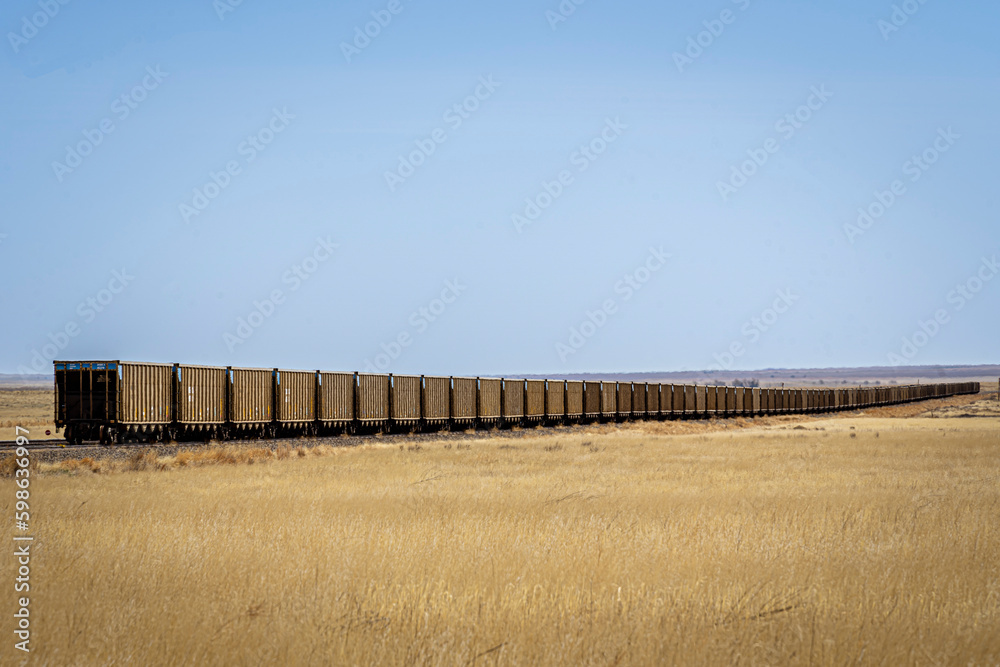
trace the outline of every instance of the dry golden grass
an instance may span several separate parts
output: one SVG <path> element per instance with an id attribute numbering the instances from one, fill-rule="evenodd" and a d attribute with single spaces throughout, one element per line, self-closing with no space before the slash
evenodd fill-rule
<path id="1" fill-rule="evenodd" d="M 1000 419 L 987 416 L 943 418 L 843 417 L 677 436 L 656 434 L 658 425 L 636 424 L 591 436 L 535 432 L 520 439 L 269 452 L 229 448 L 184 452 L 160 459 L 142 452 L 120 463 L 93 461 L 53 468 L 32 479 L 32 516 L 36 538 L 32 574 L 33 661 L 43 664 L 318 664 L 997 664 L 1000 658 Z M 0 504 L 10 517 L 15 488 L 0 479 Z M 13 582 L 13 564 L 4 558 L 0 581 Z M 2 629 L 10 638 L 12 608 Z M 10 641 L 0 655 L 14 657 Z"/>
<path id="2" fill-rule="evenodd" d="M 61 429 L 57 431 L 54 422 L 54 391 L 50 388 L 6 388 L 0 388 L 0 440 L 12 440 L 16 437 L 15 426 L 21 426 L 29 429 L 33 440 L 54 439 L 63 437 Z M 45 430 L 51 431 L 49 437 L 44 434 Z"/>

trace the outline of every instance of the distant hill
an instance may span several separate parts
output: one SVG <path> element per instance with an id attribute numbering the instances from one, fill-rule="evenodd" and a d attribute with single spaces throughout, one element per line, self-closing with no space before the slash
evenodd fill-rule
<path id="1" fill-rule="evenodd" d="M 0 374 L 0 387 L 5 388 L 14 388 L 18 387 L 27 388 L 52 388 L 54 383 L 54 376 L 40 374 L 36 375 L 28 374 Z"/>
<path id="2" fill-rule="evenodd" d="M 710 385 L 729 385 L 735 382 L 756 380 L 761 387 L 788 386 L 802 386 L 885 385 L 929 382 L 974 380 L 995 383 L 1000 376 L 1000 365 L 957 365 L 953 366 L 914 366 L 804 369 L 766 369 L 746 371 L 692 371 L 629 373 L 571 374 L 529 375 L 524 377 L 533 378 L 556 377 L 577 380 L 595 380 L 599 379 Z"/>

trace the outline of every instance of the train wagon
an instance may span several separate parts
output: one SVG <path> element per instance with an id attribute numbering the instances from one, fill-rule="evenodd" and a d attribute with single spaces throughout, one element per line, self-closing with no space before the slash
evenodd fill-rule
<path id="1" fill-rule="evenodd" d="M 733 413 L 736 415 L 744 415 L 744 403 L 745 389 L 742 387 L 733 387 L 734 398 Z"/>
<path id="2" fill-rule="evenodd" d="M 696 415 L 697 401 L 695 392 L 697 388 L 693 385 L 684 385 L 683 388 L 684 400 L 683 411 L 686 416 Z"/>
<path id="3" fill-rule="evenodd" d="M 545 385 L 545 410 L 546 418 L 550 421 L 562 421 L 566 416 L 566 382 L 562 380 L 546 380 Z"/>
<path id="4" fill-rule="evenodd" d="M 525 397 L 525 380 L 521 379 L 508 379 L 504 378 L 502 383 L 503 393 L 503 421 L 510 424 L 519 423 L 524 419 Z"/>
<path id="5" fill-rule="evenodd" d="M 227 419 L 226 405 L 228 398 L 227 393 L 228 385 L 225 367 L 217 367 L 177 364 L 174 369 L 175 406 L 177 429 L 168 428 L 165 433 L 168 439 L 175 439 L 179 433 L 190 433 L 207 431 L 211 433 L 216 432 L 223 427 Z"/>
<path id="6" fill-rule="evenodd" d="M 533 380 L 525 380 L 525 392 L 524 415 L 526 421 L 531 422 L 538 422 L 543 420 L 545 416 L 545 380 L 531 379 Z"/>
<path id="7" fill-rule="evenodd" d="M 695 386 L 695 412 L 699 415 L 706 415 L 707 411 L 708 391 L 706 386 Z"/>
<path id="8" fill-rule="evenodd" d="M 502 418 L 502 380 L 498 378 L 479 378 L 478 413 L 478 419 L 480 423 L 487 424 L 496 424 L 500 422 Z"/>
<path id="9" fill-rule="evenodd" d="M 229 380 L 229 423 L 239 431 L 251 431 L 273 435 L 274 377 L 274 369 L 228 367 L 227 372 Z"/>
<path id="10" fill-rule="evenodd" d="M 477 378 L 459 377 L 452 377 L 450 381 L 451 385 L 451 418 L 453 423 L 463 425 L 474 424 L 478 417 L 477 401 L 479 388 L 479 384 Z"/>
<path id="11" fill-rule="evenodd" d="M 359 380 L 355 373 L 318 371 L 316 377 L 318 395 L 317 404 L 317 419 L 323 427 L 342 427 L 350 425 L 354 422 L 356 409 L 356 390 Z M 380 377 L 386 380 L 382 388 L 383 420 L 387 419 L 388 397 L 388 376 L 368 376 L 372 377 Z"/>
<path id="12" fill-rule="evenodd" d="M 421 376 L 421 416 L 425 424 L 443 424 L 449 422 L 451 415 L 450 411 L 451 393 L 451 377 Z"/>
<path id="13" fill-rule="evenodd" d="M 713 386 L 706 386 L 706 400 L 705 411 L 706 415 L 714 415 L 717 411 L 717 387 Z"/>
<path id="14" fill-rule="evenodd" d="M 602 382 L 586 381 L 583 388 L 584 396 L 584 416 L 589 419 L 596 419 L 600 417 L 601 413 Z"/>
<path id="15" fill-rule="evenodd" d="M 684 391 L 682 385 L 671 384 L 669 385 L 664 385 L 664 389 L 669 388 L 670 404 L 670 413 L 675 416 L 679 416 L 683 414 L 684 410 Z"/>
<path id="16" fill-rule="evenodd" d="M 647 414 L 648 390 L 649 385 L 646 383 L 633 383 L 632 402 L 632 415 L 644 418 Z"/>
<path id="17" fill-rule="evenodd" d="M 421 400 L 423 380 L 422 376 L 396 375 L 390 375 L 390 416 L 392 423 L 406 425 L 410 428 L 419 423 L 421 419 L 422 400 Z"/>
<path id="18" fill-rule="evenodd" d="M 295 371 L 275 368 L 274 373 L 275 401 L 275 415 L 276 421 L 285 426 L 299 426 L 306 425 L 311 426 L 316 416 L 315 409 L 316 375 L 315 371 Z"/>
<path id="19" fill-rule="evenodd" d="M 661 385 L 658 383 L 648 383 L 647 388 L 647 414 L 653 416 L 658 416 L 661 414 L 661 410 L 660 401 L 661 403 L 660 389 Z"/>
<path id="20" fill-rule="evenodd" d="M 356 420 L 359 425 L 366 428 L 381 427 L 390 423 L 393 379 L 391 375 L 383 374 L 376 374 L 358 373 L 356 388 Z"/>
<path id="21" fill-rule="evenodd" d="M 584 412 L 584 383 L 581 381 L 574 381 L 570 380 L 565 382 L 565 394 L 566 416 L 569 418 L 579 418 L 583 416 Z"/>
<path id="22" fill-rule="evenodd" d="M 613 419 L 617 414 L 617 382 L 602 381 L 601 386 L 601 416 L 606 419 Z"/>
<path id="23" fill-rule="evenodd" d="M 619 417 L 627 419 L 632 416 L 633 390 L 633 383 L 629 382 L 617 382 L 616 412 Z"/>
<path id="24" fill-rule="evenodd" d="M 113 361 L 54 361 L 55 425 L 59 428 L 64 428 L 66 441 L 77 444 L 85 440 L 98 440 L 105 444 L 123 441 L 128 434 L 160 434 L 173 422 L 173 365 L 127 362 Z"/>

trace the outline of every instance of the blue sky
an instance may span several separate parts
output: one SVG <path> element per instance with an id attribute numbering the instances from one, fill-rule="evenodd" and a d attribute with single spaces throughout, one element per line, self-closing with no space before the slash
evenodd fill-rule
<path id="1" fill-rule="evenodd" d="M 552 373 L 995 362 L 1000 291 L 997 175 L 1000 50 L 994 32 L 1000 13 L 996 3 L 716 1 L 678 7 L 649 2 L 552 1 L 291 3 L 184 1 L 161 3 L 16 1 L 3 6 L 0 113 L 0 270 L 5 321 L 0 372 L 50 371 L 52 358 L 103 358 L 439 374 Z"/>

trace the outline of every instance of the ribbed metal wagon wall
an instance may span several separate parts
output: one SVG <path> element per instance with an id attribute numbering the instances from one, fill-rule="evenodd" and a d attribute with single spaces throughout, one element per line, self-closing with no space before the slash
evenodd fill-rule
<path id="1" fill-rule="evenodd" d="M 546 418 L 551 421 L 562 420 L 566 415 L 566 382 L 562 380 L 545 380 L 545 410 Z"/>
<path id="2" fill-rule="evenodd" d="M 629 382 L 618 382 L 617 385 L 616 411 L 619 417 L 627 418 L 632 415 L 633 387 L 633 383 Z"/>
<path id="3" fill-rule="evenodd" d="M 540 421 L 545 417 L 545 393 L 546 389 L 544 380 L 525 380 L 525 418 L 529 421 L 535 422 Z"/>
<path id="4" fill-rule="evenodd" d="M 318 385 L 317 418 L 320 422 L 328 426 L 349 424 L 354 421 L 356 409 L 356 393 L 357 377 L 354 373 L 332 372 L 319 372 L 317 379 Z M 374 376 L 386 379 L 383 394 L 383 420 L 387 415 L 387 376 Z"/>
<path id="5" fill-rule="evenodd" d="M 582 417 L 584 410 L 584 383 L 581 381 L 567 381 L 565 390 L 566 394 L 566 413 L 567 417 L 573 418 Z"/>
<path id="6" fill-rule="evenodd" d="M 485 423 L 493 423 L 500 420 L 502 416 L 502 380 L 497 378 L 479 378 L 479 420 Z"/>
<path id="7" fill-rule="evenodd" d="M 424 420 L 429 423 L 442 423 L 450 419 L 451 379 L 447 377 L 425 376 L 423 380 L 422 407 L 422 415 Z"/>
<path id="8" fill-rule="evenodd" d="M 268 424 L 272 421 L 274 400 L 273 391 L 273 369 L 231 368 L 227 370 L 229 378 L 229 421 L 239 427 Z"/>
<path id="9" fill-rule="evenodd" d="M 524 416 L 525 398 L 525 381 L 522 379 L 505 379 L 503 381 L 503 419 L 508 422 L 518 422 L 522 420 Z"/>
<path id="10" fill-rule="evenodd" d="M 274 371 L 276 407 L 276 420 L 280 423 L 290 424 L 297 423 L 306 423 L 314 421 L 316 417 L 315 405 L 316 391 L 316 373 L 312 371 L 296 371 L 280 369 Z"/>
<path id="11" fill-rule="evenodd" d="M 648 387 L 647 383 L 633 383 L 632 402 L 632 411 L 633 415 L 641 418 L 647 416 Z"/>
<path id="12" fill-rule="evenodd" d="M 600 416 L 601 412 L 601 402 L 602 390 L 600 382 L 590 381 L 584 382 L 584 413 L 587 418 L 596 418 Z"/>
<path id="13" fill-rule="evenodd" d="M 227 419 L 226 408 L 228 384 L 225 367 L 216 367 L 185 365 L 178 364 L 174 370 L 177 422 L 181 425 L 222 425 Z"/>
<path id="14" fill-rule="evenodd" d="M 478 416 L 477 404 L 478 392 L 478 382 L 477 378 L 457 377 L 451 377 L 451 417 L 455 422 L 466 424 L 474 423 Z"/>
<path id="15" fill-rule="evenodd" d="M 661 385 L 658 383 L 648 383 L 647 388 L 647 412 L 649 415 L 660 416 L 660 389 Z"/>
<path id="16" fill-rule="evenodd" d="M 390 384 L 390 414 L 393 421 L 399 423 L 416 423 L 421 419 L 421 400 L 422 378 L 417 376 L 391 375 Z"/>
<path id="17" fill-rule="evenodd" d="M 613 418 L 617 413 L 617 382 L 602 381 L 601 386 L 601 416 L 607 418 Z"/>
<path id="18" fill-rule="evenodd" d="M 390 411 L 392 387 L 392 379 L 389 375 L 379 374 L 366 374 L 360 373 L 357 375 L 355 411 L 357 421 L 362 424 L 371 424 L 388 423 L 390 416 Z"/>

